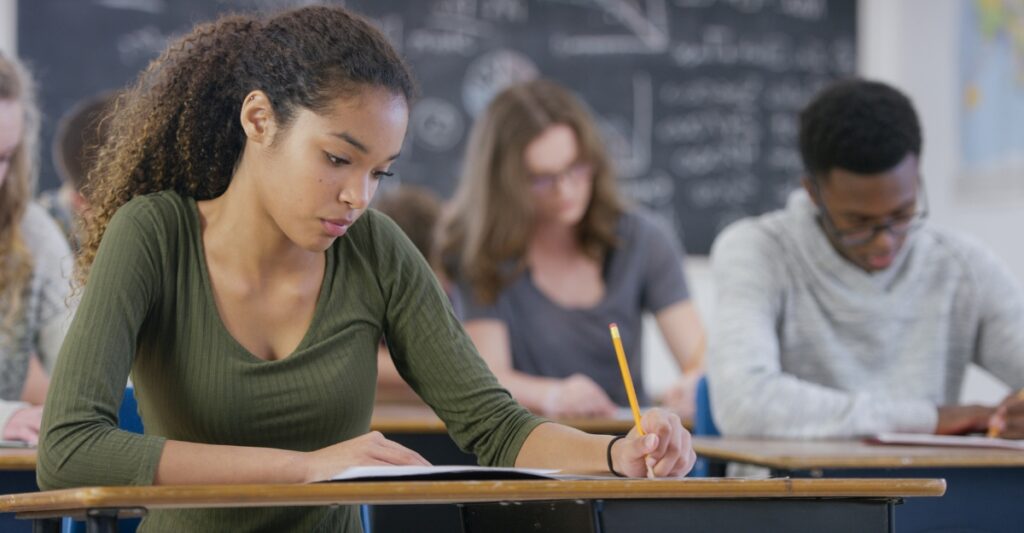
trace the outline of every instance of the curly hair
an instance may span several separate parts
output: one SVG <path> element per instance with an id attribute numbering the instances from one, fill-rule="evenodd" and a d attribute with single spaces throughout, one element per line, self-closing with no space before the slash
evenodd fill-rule
<path id="1" fill-rule="evenodd" d="M 19 142 L 10 156 L 6 176 L 0 176 L 0 265 L 0 300 L 4 303 L 0 312 L 0 323 L 7 326 L 21 310 L 23 290 L 31 278 L 33 267 L 32 255 L 21 234 L 20 224 L 31 196 L 38 171 L 38 155 L 36 151 L 39 127 L 39 111 L 36 103 L 33 79 L 18 60 L 0 53 L 0 100 L 12 101 L 19 106 L 23 116 L 23 125 Z"/>
<path id="2" fill-rule="evenodd" d="M 76 282 L 84 284 L 107 225 L 117 209 L 136 196 L 167 190 L 200 200 L 215 198 L 225 192 L 247 140 L 238 117 L 244 97 L 256 89 L 264 92 L 272 104 L 277 125 L 286 130 L 300 107 L 320 114 L 328 110 L 336 98 L 355 95 L 366 87 L 384 88 L 411 101 L 416 93 L 412 74 L 383 34 L 362 18 L 340 7 L 312 6 L 284 11 L 270 16 L 230 15 L 195 27 L 192 32 L 174 43 L 143 71 L 134 85 L 119 95 L 112 106 L 108 133 L 96 156 L 96 164 L 90 171 L 85 194 L 90 206 L 85 217 L 83 245 L 76 259 Z"/>
<path id="3" fill-rule="evenodd" d="M 918 117 L 910 100 L 898 90 L 884 83 L 858 79 L 840 81 L 826 88 L 801 112 L 799 142 L 801 154 L 806 171 L 811 179 L 820 180 L 834 168 L 839 168 L 860 174 L 876 174 L 893 168 L 909 154 L 920 155 L 922 147 L 922 135 Z"/>
<path id="4" fill-rule="evenodd" d="M 593 192 L 584 215 L 577 227 L 577 238 L 584 252 L 597 261 L 617 244 L 615 229 L 624 204 L 618 194 L 611 162 L 606 152 L 598 127 L 584 103 L 565 87 L 548 80 L 535 80 L 510 87 L 497 95 L 474 126 L 466 147 L 464 166 L 451 210 L 445 214 L 439 229 L 439 245 L 434 261 L 450 279 L 466 279 L 476 298 L 485 303 L 492 303 L 510 279 L 524 268 L 524 256 L 533 227 L 533 213 L 527 187 L 528 170 L 523 159 L 526 147 L 552 125 L 567 125 L 575 132 L 580 148 L 580 158 L 591 165 L 594 173 Z M 510 272 L 504 265 L 510 260 L 516 263 Z"/>

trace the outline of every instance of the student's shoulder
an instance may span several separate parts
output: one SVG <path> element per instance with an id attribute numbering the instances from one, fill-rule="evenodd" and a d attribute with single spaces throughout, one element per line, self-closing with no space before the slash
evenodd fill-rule
<path id="1" fill-rule="evenodd" d="M 190 199 L 170 190 L 135 196 L 119 208 L 112 219 L 125 219 L 141 225 L 146 228 L 162 228 L 174 225 L 188 217 L 191 209 Z"/>
<path id="2" fill-rule="evenodd" d="M 617 224 L 616 233 L 622 244 L 629 246 L 647 248 L 651 246 L 663 247 L 672 243 L 681 242 L 676 232 L 665 219 L 652 211 L 642 207 L 630 206 L 620 214 Z"/>
<path id="3" fill-rule="evenodd" d="M 391 218 L 373 208 L 368 208 L 351 227 L 346 236 L 355 241 L 361 242 L 365 241 L 376 246 L 386 244 L 386 241 L 395 236 L 403 234 L 401 230 Z"/>
<path id="4" fill-rule="evenodd" d="M 334 247 L 354 246 L 362 253 L 369 253 L 378 260 L 384 260 L 388 257 L 393 257 L 397 254 L 402 255 L 409 253 L 419 254 L 400 227 L 391 218 L 375 209 L 371 208 L 366 210 L 352 226 L 344 237 L 335 241 Z"/>
<path id="5" fill-rule="evenodd" d="M 779 250 L 786 247 L 785 237 L 787 233 L 785 229 L 787 213 L 780 210 L 757 216 L 742 218 L 731 223 L 723 229 L 713 242 L 711 253 L 712 257 L 719 255 L 742 253 L 746 255 L 762 256 L 766 259 L 776 256 Z"/>
<path id="6" fill-rule="evenodd" d="M 992 250 L 975 237 L 957 230 L 941 227 L 925 226 L 916 237 L 920 241 L 916 244 L 924 250 L 924 260 L 932 264 L 943 265 L 968 274 L 974 278 L 984 277 L 995 270 L 1004 270 L 1005 266 Z"/>

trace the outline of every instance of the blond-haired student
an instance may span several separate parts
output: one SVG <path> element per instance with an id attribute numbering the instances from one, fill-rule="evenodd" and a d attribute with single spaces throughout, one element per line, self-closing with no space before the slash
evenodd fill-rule
<path id="1" fill-rule="evenodd" d="M 67 300 L 71 267 L 71 252 L 57 225 L 42 208 L 29 200 L 38 170 L 36 153 L 39 119 L 32 79 L 18 60 L 0 53 L 0 398 L 0 425 L 3 439 L 24 441 L 33 444 L 37 441 L 48 379 L 66 332 L 70 311 Z"/>
<path id="2" fill-rule="evenodd" d="M 628 403 L 608 333 L 608 323 L 618 323 L 633 375 L 640 377 L 642 312 L 653 311 L 660 329 L 683 372 L 677 387 L 686 391 L 672 408 L 684 416 L 691 413 L 694 384 L 702 372 L 702 326 L 685 284 L 682 250 L 675 236 L 651 216 L 625 203 L 617 191 L 616 177 L 596 123 L 584 103 L 568 89 L 550 80 L 536 80 L 508 88 L 494 99 L 474 126 L 466 151 L 463 174 L 450 212 L 443 224 L 440 255 L 447 275 L 457 283 L 467 330 L 501 382 L 526 406 L 547 416 L 607 416 Z M 642 403 L 648 401 L 643 381 L 635 383 Z"/>

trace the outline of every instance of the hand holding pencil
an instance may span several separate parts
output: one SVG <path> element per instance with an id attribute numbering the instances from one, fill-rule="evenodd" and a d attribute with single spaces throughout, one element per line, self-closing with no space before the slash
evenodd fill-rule
<path id="1" fill-rule="evenodd" d="M 1020 390 L 1006 398 L 998 407 L 989 421 L 988 436 L 1012 439 L 1024 439 L 1024 390 Z"/>
<path id="2" fill-rule="evenodd" d="M 660 409 L 652 409 L 641 416 L 631 376 L 622 346 L 617 326 L 612 323 L 609 327 L 627 394 L 634 417 L 635 425 L 625 438 L 615 443 L 609 452 L 615 472 L 628 477 L 681 477 L 686 475 L 692 468 L 696 460 L 689 433 L 682 425 L 681 421 L 677 415 Z"/>

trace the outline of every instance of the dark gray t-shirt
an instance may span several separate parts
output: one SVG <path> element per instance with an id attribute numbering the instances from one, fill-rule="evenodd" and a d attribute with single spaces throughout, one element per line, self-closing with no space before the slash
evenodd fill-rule
<path id="1" fill-rule="evenodd" d="M 649 311 L 656 313 L 664 308 L 689 298 L 683 271 L 683 252 L 677 238 L 662 224 L 645 212 L 629 211 L 620 217 L 617 229 L 619 244 L 606 258 L 603 271 L 605 290 L 604 298 L 593 308 L 565 308 L 552 301 L 535 286 L 528 270 L 513 280 L 501 293 L 494 305 L 483 305 L 475 299 L 464 280 L 459 279 L 456 300 L 460 301 L 465 320 L 498 319 L 506 324 L 509 332 L 514 369 L 534 375 L 563 379 L 577 372 L 587 375 L 602 387 L 613 401 L 624 407 L 628 402 L 608 328 L 609 323 L 617 322 L 640 403 L 648 403 L 641 374 L 642 347 L 641 340 L 642 312 Z"/>

